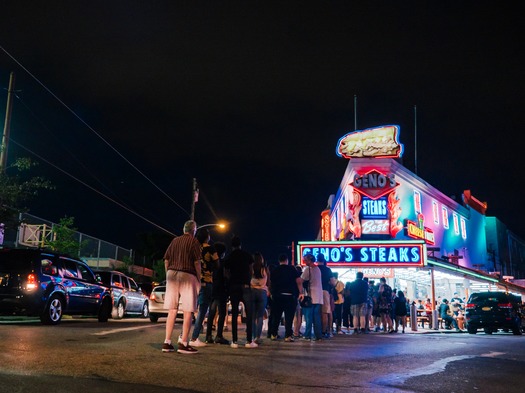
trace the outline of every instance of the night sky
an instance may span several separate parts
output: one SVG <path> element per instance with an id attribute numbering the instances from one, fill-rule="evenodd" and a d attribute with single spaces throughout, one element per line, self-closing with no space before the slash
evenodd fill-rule
<path id="1" fill-rule="evenodd" d="M 3 127 L 10 71 L 15 72 L 17 97 L 13 104 L 9 160 L 30 156 L 41 163 L 33 172 L 48 177 L 57 189 L 43 194 L 30 205 L 30 213 L 54 222 L 65 216 L 74 217 L 77 230 L 128 248 L 136 248 L 137 234 L 151 231 L 178 234 L 191 211 L 192 179 L 196 178 L 201 192 L 194 216 L 200 225 L 225 220 L 231 223 L 227 235 L 212 232 L 213 239 L 224 240 L 237 233 L 248 251 L 260 251 L 272 261 L 293 242 L 316 239 L 321 214 L 330 195 L 336 193 L 348 162 L 335 154 L 336 142 L 349 131 L 388 124 L 401 126 L 400 140 L 405 146 L 403 165 L 417 174 L 445 194 L 459 197 L 466 188 L 488 205 L 487 215 L 498 217 L 512 232 L 525 239 L 523 117 L 525 105 L 523 22 L 513 3 L 490 1 L 386 2 L 279 2 L 277 6 L 261 2 L 128 1 L 61 1 L 41 3 L 18 1 L 0 7 L 0 118 Z"/>

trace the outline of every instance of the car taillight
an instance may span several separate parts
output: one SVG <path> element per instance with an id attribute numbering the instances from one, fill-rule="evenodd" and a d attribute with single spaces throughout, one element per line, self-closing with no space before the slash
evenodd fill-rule
<path id="1" fill-rule="evenodd" d="M 37 288 L 37 282 L 36 275 L 31 273 L 27 276 L 26 289 L 29 290 L 33 290 Z"/>
<path id="2" fill-rule="evenodd" d="M 475 304 L 469 303 L 467 303 L 465 307 L 465 309 L 473 309 L 475 308 Z"/>
<path id="3" fill-rule="evenodd" d="M 512 308 L 512 304 L 510 303 L 498 303 L 498 307 L 501 308 L 505 308 L 510 309 Z"/>
<path id="4" fill-rule="evenodd" d="M 155 294 L 152 292 L 149 297 L 150 300 L 155 300 Z"/>

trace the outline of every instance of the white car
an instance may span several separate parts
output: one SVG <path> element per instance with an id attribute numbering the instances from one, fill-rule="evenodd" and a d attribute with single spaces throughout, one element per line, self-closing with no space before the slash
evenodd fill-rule
<path id="1" fill-rule="evenodd" d="M 148 300 L 149 308 L 149 318 L 151 322 L 157 322 L 160 317 L 167 317 L 168 313 L 164 308 L 164 300 L 166 288 L 164 285 L 154 287 L 151 292 Z"/>

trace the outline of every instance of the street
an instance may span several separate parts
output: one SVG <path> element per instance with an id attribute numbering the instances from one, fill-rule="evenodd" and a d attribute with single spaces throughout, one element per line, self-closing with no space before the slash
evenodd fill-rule
<path id="1" fill-rule="evenodd" d="M 199 349 L 199 353 L 194 355 L 160 352 L 164 334 L 164 318 L 157 324 L 145 319 L 111 320 L 107 323 L 99 323 L 94 319 L 67 318 L 59 326 L 45 326 L 36 321 L 0 320 L 0 392 L 121 392 L 159 392 L 338 392 L 522 392 L 525 381 L 523 373 L 525 362 L 525 336 L 515 336 L 509 333 L 498 333 L 494 335 L 420 331 L 394 334 L 342 335 L 320 342 L 298 341 L 291 343 L 266 339 L 259 348 L 248 349 L 241 346 L 235 350 L 228 346 L 212 345 Z M 175 341 L 181 327 L 178 321 L 174 335 Z M 230 339 L 230 331 L 224 335 Z"/>

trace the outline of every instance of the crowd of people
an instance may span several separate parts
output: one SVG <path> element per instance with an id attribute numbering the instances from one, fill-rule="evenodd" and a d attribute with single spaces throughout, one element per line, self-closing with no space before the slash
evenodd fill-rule
<path id="1" fill-rule="evenodd" d="M 245 348 L 256 348 L 261 344 L 265 324 L 267 340 L 291 342 L 298 340 L 318 341 L 331 338 L 335 334 L 367 334 L 371 332 L 396 333 L 405 331 L 410 310 L 410 303 L 403 291 L 394 289 L 388 285 L 386 278 L 382 277 L 377 284 L 358 271 L 354 281 L 344 283 L 339 280 L 338 274 L 328 267 L 323 254 L 314 255 L 309 253 L 302 256 L 302 265 L 292 266 L 285 254 L 279 255 L 277 266 L 269 266 L 261 253 L 251 254 L 242 249 L 241 239 L 236 236 L 231 239 L 231 252 L 226 256 L 226 244 L 219 242 L 210 245 L 210 234 L 206 228 L 198 228 L 194 221 L 187 221 L 184 225 L 184 234 L 172 240 L 164 256 L 166 272 L 165 307 L 168 311 L 165 340 L 162 347 L 163 353 L 176 351 L 171 340 L 179 304 L 183 313 L 182 332 L 178 339 L 177 352 L 185 354 L 198 353 L 198 348 L 212 343 L 229 345 L 233 348 L 239 348 L 238 318 L 241 303 L 245 325 Z M 455 327 L 460 332 L 461 311 L 457 299 L 453 298 L 450 304 L 445 298 L 439 308 L 440 316 L 447 326 Z M 231 342 L 222 335 L 228 315 L 228 304 L 231 304 Z M 419 309 L 431 314 L 433 309 L 428 298 L 425 304 L 420 300 L 412 303 Z M 284 337 L 279 336 L 280 325 L 284 325 Z M 192 317 L 197 313 L 191 336 Z M 200 340 L 201 333 L 205 335 L 204 341 Z"/>

